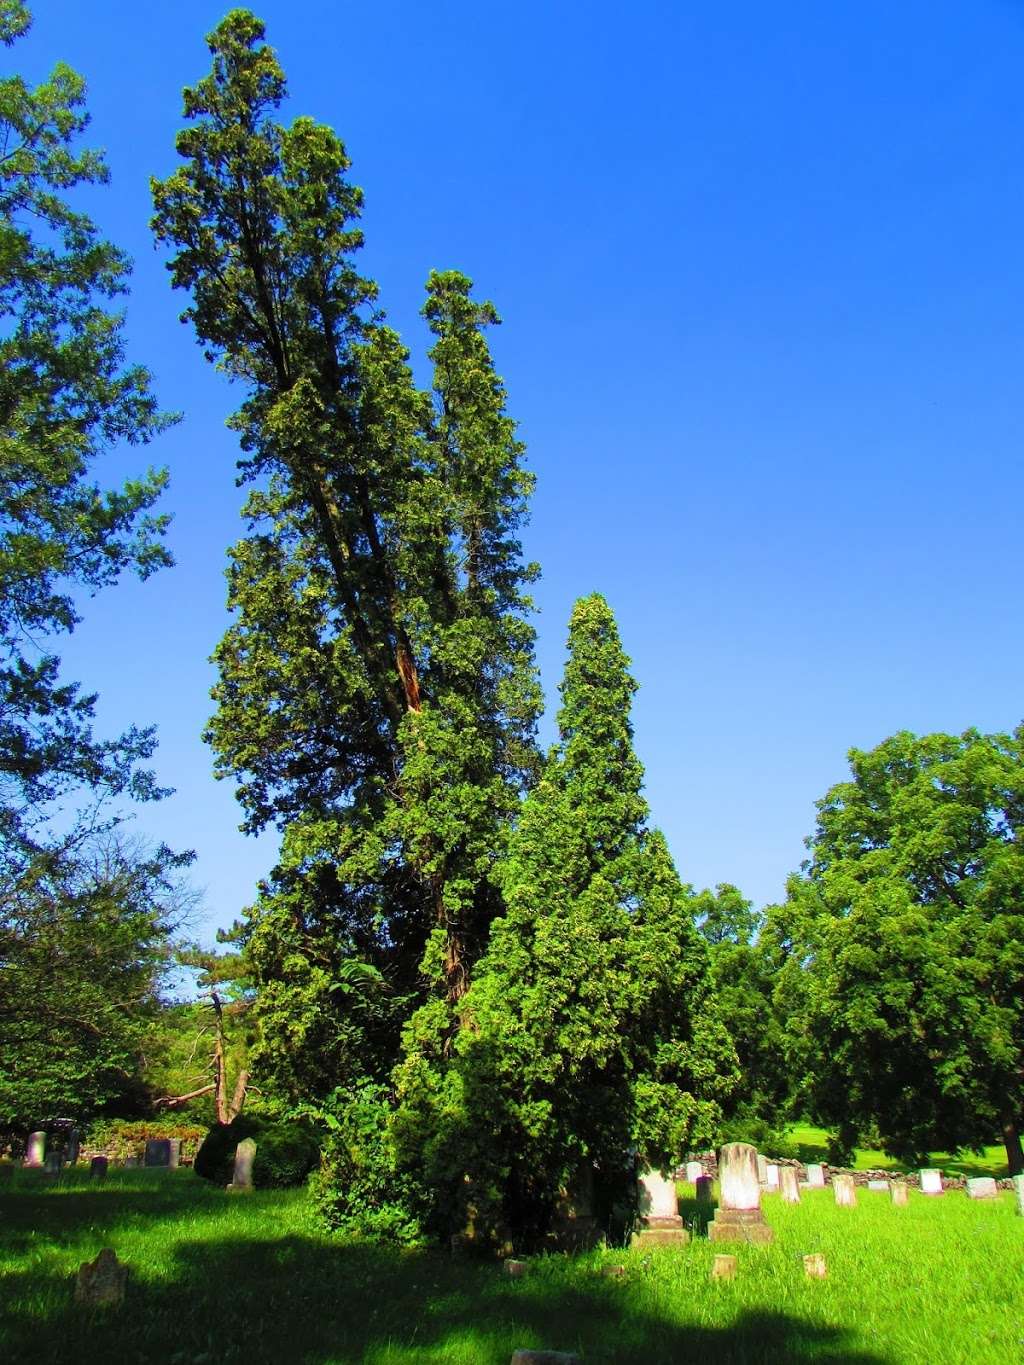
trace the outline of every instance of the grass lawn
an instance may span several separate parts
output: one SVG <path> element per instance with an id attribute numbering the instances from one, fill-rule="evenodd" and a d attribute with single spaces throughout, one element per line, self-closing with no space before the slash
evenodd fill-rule
<path id="1" fill-rule="evenodd" d="M 496 1265 L 455 1259 L 440 1252 L 402 1252 L 325 1236 L 311 1223 L 304 1191 L 227 1195 L 189 1172 L 115 1171 L 104 1185 L 91 1185 L 83 1170 L 50 1185 L 36 1172 L 18 1171 L 0 1186 L 0 1359 L 7 1364 L 161 1362 L 167 1365 L 358 1362 L 374 1365 L 506 1365 L 516 1346 L 580 1351 L 585 1362 L 829 1362 L 848 1365 L 894 1365 L 1016 1361 L 1024 1358 L 1024 1224 L 1009 1193 L 994 1202 L 972 1202 L 956 1193 L 932 1200 L 912 1192 L 907 1209 L 893 1209 L 886 1195 L 862 1193 L 856 1210 L 837 1210 L 830 1191 L 807 1193 L 797 1208 L 767 1196 L 765 1214 L 777 1233 L 774 1246 L 714 1247 L 698 1235 L 688 1248 L 538 1258 L 523 1280 L 507 1280 Z M 127 1303 L 119 1312 L 89 1312 L 73 1305 L 71 1278 L 78 1265 L 108 1244 L 131 1266 Z M 714 1250 L 736 1250 L 740 1275 L 732 1284 L 708 1280 Z M 806 1252 L 824 1252 L 830 1275 L 824 1282 L 804 1279 L 801 1257 Z M 698 1205 L 684 1197 L 680 1210 L 699 1232 Z M 601 1277 L 601 1266 L 626 1265 L 622 1280 Z"/>
<path id="2" fill-rule="evenodd" d="M 1009 1173 L 1005 1149 L 1002 1145 L 986 1147 L 981 1154 L 965 1153 L 958 1155 L 935 1153 L 930 1157 L 930 1165 L 950 1175 L 1007 1177 Z M 824 1129 L 805 1124 L 796 1124 L 787 1128 L 786 1136 L 796 1146 L 799 1159 L 806 1162 L 820 1162 L 826 1160 L 827 1134 Z M 875 1169 L 892 1170 L 905 1169 L 903 1164 L 877 1150 L 863 1149 L 856 1152 L 855 1168 L 860 1170 Z"/>

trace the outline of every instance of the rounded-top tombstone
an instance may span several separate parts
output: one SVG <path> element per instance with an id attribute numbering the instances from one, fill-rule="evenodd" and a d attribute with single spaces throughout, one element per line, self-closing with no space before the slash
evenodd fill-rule
<path id="1" fill-rule="evenodd" d="M 45 1131 L 37 1131 L 30 1134 L 28 1138 L 24 1165 L 31 1167 L 41 1167 L 45 1160 L 47 1140 L 47 1135 Z"/>

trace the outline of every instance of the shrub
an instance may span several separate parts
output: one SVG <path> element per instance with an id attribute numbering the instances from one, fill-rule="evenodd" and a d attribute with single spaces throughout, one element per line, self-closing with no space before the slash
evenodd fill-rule
<path id="1" fill-rule="evenodd" d="M 217 1123 L 209 1130 L 196 1156 L 195 1170 L 198 1175 L 219 1184 L 231 1182 L 235 1154 L 239 1141 L 252 1137 L 258 1145 L 253 1167 L 253 1184 L 259 1188 L 285 1187 L 301 1184 L 319 1160 L 319 1144 L 309 1129 L 300 1123 L 283 1121 L 276 1122 L 249 1115 L 239 1115 L 228 1125 Z"/>

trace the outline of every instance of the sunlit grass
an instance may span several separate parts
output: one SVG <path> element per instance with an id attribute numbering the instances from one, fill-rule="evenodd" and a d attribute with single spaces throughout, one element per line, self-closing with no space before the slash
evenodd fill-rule
<path id="1" fill-rule="evenodd" d="M 539 1258 L 523 1280 L 507 1280 L 498 1266 L 431 1252 L 402 1252 L 326 1237 L 314 1226 L 303 1191 L 231 1196 L 191 1176 L 190 1172 L 116 1172 L 100 1187 L 78 1171 L 49 1186 L 37 1173 L 19 1172 L 0 1188 L 0 1358 L 6 1362 L 168 1362 L 172 1365 L 230 1362 L 368 1362 L 372 1365 L 506 1365 L 516 1346 L 577 1350 L 586 1362 L 783 1362 L 813 1360 L 854 1365 L 1018 1360 L 1024 1356 L 1024 1226 L 1010 1195 L 980 1204 L 952 1192 L 936 1200 L 912 1193 L 907 1209 L 893 1209 L 886 1195 L 861 1192 L 856 1210 L 837 1210 L 830 1191 L 811 1192 L 794 1208 L 769 1195 L 764 1208 L 777 1237 L 772 1247 L 739 1246 L 739 1275 L 732 1284 L 709 1281 L 716 1247 L 699 1236 L 686 1248 Z M 72 1305 L 71 1278 L 78 1265 L 107 1244 L 131 1267 L 127 1304 L 118 1314 L 88 1314 Z M 804 1278 L 802 1255 L 823 1252 L 830 1270 L 824 1283 Z M 699 1205 L 684 1196 L 683 1216 L 699 1229 Z M 626 1265 L 623 1281 L 601 1275 L 603 1266 Z"/>
<path id="2" fill-rule="evenodd" d="M 933 1153 L 930 1158 L 930 1165 L 951 1175 L 1007 1177 L 1008 1173 L 1005 1149 L 1001 1146 L 987 1146 L 980 1154 L 968 1153 L 955 1154 Z M 827 1130 L 807 1124 L 794 1124 L 787 1127 L 786 1134 L 789 1141 L 796 1146 L 801 1160 L 812 1161 L 826 1161 Z M 904 1164 L 875 1149 L 857 1149 L 854 1165 L 855 1169 L 864 1170 L 872 1169 L 891 1170 L 906 1169 Z"/>

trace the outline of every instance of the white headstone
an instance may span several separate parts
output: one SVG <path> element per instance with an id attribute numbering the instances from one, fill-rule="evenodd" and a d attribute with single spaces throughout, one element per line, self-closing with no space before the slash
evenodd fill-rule
<path id="1" fill-rule="evenodd" d="M 246 1138 L 239 1142 L 236 1149 L 233 1168 L 233 1178 L 229 1189 L 236 1191 L 248 1191 L 253 1189 L 253 1165 L 257 1149 L 257 1142 L 251 1138 Z"/>
<path id="2" fill-rule="evenodd" d="M 767 1184 L 767 1162 L 765 1157 L 761 1154 L 757 1154 L 757 1172 L 760 1185 L 763 1187 Z"/>
<path id="3" fill-rule="evenodd" d="M 640 1178 L 640 1211 L 642 1216 L 654 1218 L 676 1217 L 678 1213 L 678 1204 L 676 1187 L 674 1179 L 664 1177 L 656 1171 L 645 1171 Z"/>
<path id="4" fill-rule="evenodd" d="M 779 1187 L 779 1166 L 769 1162 L 766 1167 L 766 1182 L 769 1189 L 777 1190 Z"/>
<path id="5" fill-rule="evenodd" d="M 719 1164 L 720 1198 L 720 1207 L 724 1209 L 745 1210 L 758 1210 L 761 1205 L 761 1189 L 758 1174 L 758 1159 L 756 1151 L 751 1145 L 742 1143 L 729 1143 L 721 1149 Z"/>
<path id="6" fill-rule="evenodd" d="M 922 1193 L 933 1195 L 941 1195 L 943 1191 L 941 1172 L 936 1169 L 920 1169 L 920 1186 Z"/>
<path id="7" fill-rule="evenodd" d="M 893 1181 L 890 1185 L 890 1196 L 892 1204 L 898 1206 L 906 1206 L 908 1202 L 908 1191 L 906 1183 L 902 1181 Z"/>
<path id="8" fill-rule="evenodd" d="M 691 1161 L 686 1164 L 686 1180 L 691 1183 L 696 1183 L 697 1179 L 703 1175 L 703 1165 L 698 1161 Z"/>
<path id="9" fill-rule="evenodd" d="M 784 1203 L 800 1203 L 798 1175 L 796 1167 L 782 1166 L 779 1171 L 781 1196 Z"/>
<path id="10" fill-rule="evenodd" d="M 853 1176 L 847 1173 L 835 1173 L 832 1179 L 832 1183 L 836 1206 L 844 1207 L 855 1207 L 857 1202 L 855 1186 Z"/>
<path id="11" fill-rule="evenodd" d="M 998 1189 L 995 1179 L 991 1177 L 976 1177 L 966 1179 L 966 1192 L 968 1197 L 972 1199 L 998 1198 Z"/>
<path id="12" fill-rule="evenodd" d="M 889 1188 L 889 1181 L 885 1179 L 870 1179 L 868 1182 L 868 1190 L 878 1192 L 888 1192 Z"/>
<path id="13" fill-rule="evenodd" d="M 807 1183 L 810 1188 L 824 1188 L 825 1184 L 823 1165 L 812 1163 L 806 1166 L 807 1179 Z"/>
<path id="14" fill-rule="evenodd" d="M 24 1165 L 32 1167 L 38 1167 L 43 1165 L 45 1159 L 47 1135 L 45 1131 L 38 1131 L 30 1134 L 28 1138 Z"/>
<path id="15" fill-rule="evenodd" d="M 1019 1174 L 1013 1177 L 1013 1184 L 1017 1201 L 1017 1214 L 1024 1217 L 1024 1174 Z"/>

